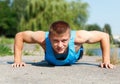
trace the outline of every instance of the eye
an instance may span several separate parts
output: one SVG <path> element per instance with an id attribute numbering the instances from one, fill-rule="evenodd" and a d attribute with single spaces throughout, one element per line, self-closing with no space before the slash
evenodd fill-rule
<path id="1" fill-rule="evenodd" d="M 66 42 L 67 40 L 68 39 L 64 39 L 63 41 L 62 39 L 62 42 Z"/>
<path id="2" fill-rule="evenodd" d="M 59 41 L 57 40 L 52 40 L 56 43 Z"/>

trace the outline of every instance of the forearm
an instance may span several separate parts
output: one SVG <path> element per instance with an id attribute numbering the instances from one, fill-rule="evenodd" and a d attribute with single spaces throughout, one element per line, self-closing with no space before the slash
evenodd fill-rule
<path id="1" fill-rule="evenodd" d="M 102 63 L 100 65 L 103 69 L 103 67 L 108 68 L 114 68 L 114 65 L 110 64 L 110 46 L 109 35 L 107 33 L 96 31 L 89 31 L 91 32 L 87 32 L 82 34 L 84 38 L 86 36 L 85 42 L 88 43 L 93 43 L 100 42 L 102 53 Z"/>
<path id="2" fill-rule="evenodd" d="M 23 45 L 23 41 L 22 34 L 20 33 L 15 36 L 14 45 L 14 62 L 17 63 L 22 62 L 22 53 Z"/>
<path id="3" fill-rule="evenodd" d="M 25 65 L 24 61 L 23 63 L 22 60 L 22 49 L 23 43 L 20 48 L 20 46 L 17 46 L 17 42 L 15 42 L 14 49 L 14 64 L 13 62 L 12 67 L 24 67 Z"/>
<path id="4" fill-rule="evenodd" d="M 101 42 L 102 56 L 102 62 L 105 63 L 110 63 L 110 46 L 109 35 L 108 34 L 104 34 L 102 39 Z"/>
<path id="5" fill-rule="evenodd" d="M 22 62 L 22 51 L 18 49 L 15 49 L 14 52 L 14 62 L 17 63 Z"/>

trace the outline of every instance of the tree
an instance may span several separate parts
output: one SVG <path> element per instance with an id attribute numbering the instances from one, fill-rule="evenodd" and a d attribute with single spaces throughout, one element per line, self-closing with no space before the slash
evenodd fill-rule
<path id="1" fill-rule="evenodd" d="M 84 27 L 86 20 L 87 22 L 88 14 L 88 10 L 87 12 L 88 4 L 87 3 L 83 3 L 79 0 L 74 1 L 76 0 L 73 0 L 73 1 L 69 3 L 69 5 L 70 11 L 69 9 L 70 12 L 68 14 L 72 15 L 68 18 L 70 18 L 70 21 L 72 19 L 73 22 L 72 25 L 76 25 L 76 27 L 74 28 L 79 29 L 83 29 L 83 25 Z M 71 19 L 70 17 L 71 17 L 72 17 Z"/>
<path id="2" fill-rule="evenodd" d="M 90 24 L 92 25 L 86 25 L 85 30 L 92 31 L 93 30 L 102 31 L 101 27 L 99 25 L 95 24 Z"/>
<path id="3" fill-rule="evenodd" d="M 24 13 L 25 11 L 25 9 L 28 3 L 28 0 L 14 0 L 11 7 L 13 11 L 14 10 L 15 11 L 17 15 L 17 19 L 20 20 L 20 19 Z"/>
<path id="4" fill-rule="evenodd" d="M 62 20 L 67 22 L 71 25 L 72 29 L 78 29 L 82 28 L 82 27 L 86 21 L 88 16 L 88 13 L 87 8 L 88 4 L 87 3 L 83 3 L 80 1 L 71 1 L 69 2 L 65 0 L 51 0 L 53 1 L 49 0 L 29 0 L 28 3 L 28 4 L 25 9 L 25 11 L 21 18 L 19 26 L 19 31 L 28 30 L 34 30 L 32 31 L 39 30 L 48 30 L 49 25 L 53 22 L 58 20 Z"/>
<path id="5" fill-rule="evenodd" d="M 103 30 L 103 32 L 105 32 L 109 34 L 110 36 L 110 42 L 114 43 L 113 42 L 113 37 L 110 25 L 109 24 L 105 24 Z"/>
<path id="6" fill-rule="evenodd" d="M 9 36 L 10 37 L 14 36 L 14 35 L 16 32 L 16 24 L 17 26 L 16 21 L 17 21 L 15 17 L 16 17 L 15 12 L 11 10 L 11 9 L 8 4 L 9 4 L 8 1 L 9 0 L 4 0 L 6 1 L 0 1 L 0 35 Z M 14 31 L 13 32 L 13 30 L 14 30 Z"/>
<path id="7" fill-rule="evenodd" d="M 17 22 L 16 20 L 17 24 L 17 26 L 16 27 L 18 33 L 20 31 L 19 26 L 21 24 L 20 21 L 23 21 L 23 16 L 25 12 L 25 9 L 28 3 L 28 0 L 14 0 L 11 7 L 12 10 L 15 11 L 16 15 Z"/>

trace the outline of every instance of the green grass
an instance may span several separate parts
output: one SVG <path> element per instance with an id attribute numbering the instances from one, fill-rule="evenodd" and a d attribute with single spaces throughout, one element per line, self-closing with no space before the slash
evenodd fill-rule
<path id="1" fill-rule="evenodd" d="M 2 44 L 0 44 L 0 56 L 13 55 L 13 53 L 11 49 L 7 46 Z"/>
<path id="2" fill-rule="evenodd" d="M 86 49 L 85 51 L 85 55 L 92 56 L 94 56 L 95 55 L 93 51 L 90 49 Z"/>
<path id="3" fill-rule="evenodd" d="M 100 48 L 100 43 L 96 43 L 94 44 L 84 44 L 84 48 L 87 49 L 91 49 Z"/>
<path id="4" fill-rule="evenodd" d="M 13 44 L 14 42 L 14 38 L 7 38 L 3 36 L 1 37 L 0 38 L 0 44 Z"/>
<path id="5" fill-rule="evenodd" d="M 7 38 L 3 36 L 1 37 L 0 38 L 0 56 L 2 56 L 13 55 L 12 49 L 7 45 L 9 45 L 14 43 L 14 39 L 12 38 Z"/>

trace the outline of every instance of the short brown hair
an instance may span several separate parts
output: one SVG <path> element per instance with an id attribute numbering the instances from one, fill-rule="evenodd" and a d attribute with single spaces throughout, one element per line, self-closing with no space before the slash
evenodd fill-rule
<path id="1" fill-rule="evenodd" d="M 64 21 L 57 21 L 53 23 L 52 23 L 49 30 L 49 34 L 54 33 L 59 34 L 63 34 L 64 33 L 69 29 L 70 31 L 70 27 L 68 23 Z"/>

